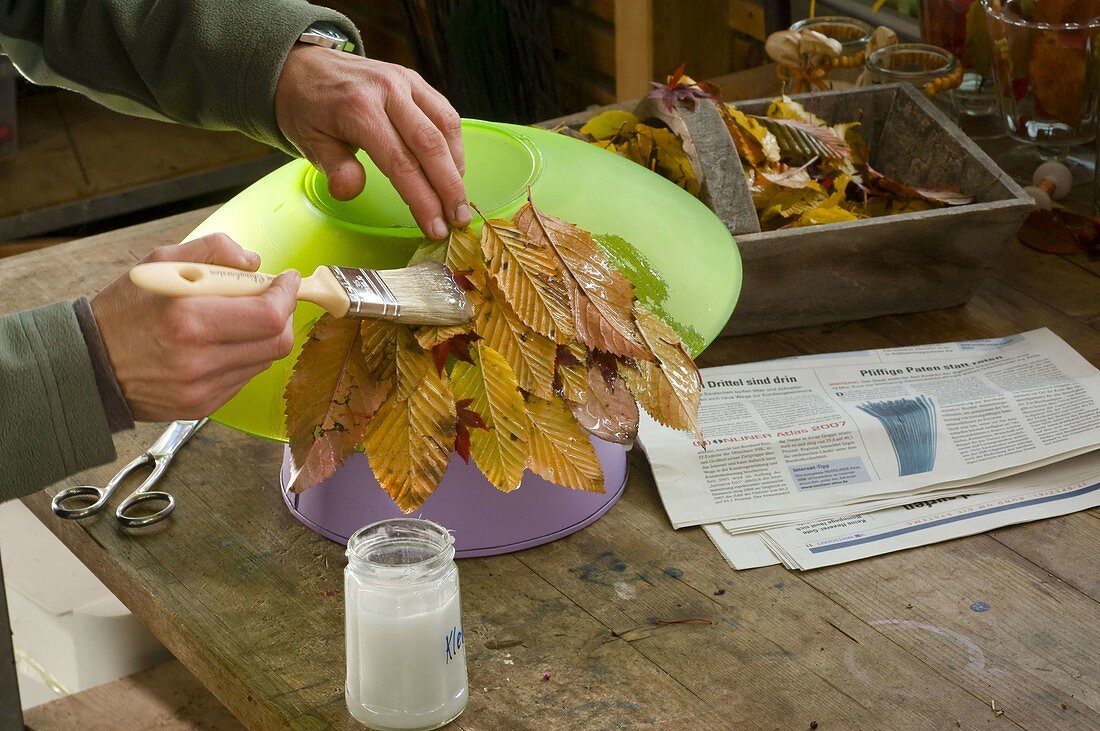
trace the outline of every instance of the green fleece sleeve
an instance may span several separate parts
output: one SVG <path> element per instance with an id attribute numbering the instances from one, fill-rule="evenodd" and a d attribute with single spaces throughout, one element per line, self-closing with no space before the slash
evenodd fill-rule
<path id="1" fill-rule="evenodd" d="M 0 317 L 0 502 L 28 494 L 53 483 L 69 474 L 114 460 L 116 455 L 85 340 L 72 305 L 68 301 Z"/>
<path id="2" fill-rule="evenodd" d="M 331 22 L 350 36 L 361 53 L 362 45 L 357 29 L 343 14 L 299 0 L 10 0 L 0 3 L 0 45 L 25 77 L 36 83 L 72 88 L 117 111 L 212 129 L 235 129 L 293 155 L 299 154 L 277 128 L 274 105 L 275 88 L 287 55 L 301 33 L 313 22 Z"/>

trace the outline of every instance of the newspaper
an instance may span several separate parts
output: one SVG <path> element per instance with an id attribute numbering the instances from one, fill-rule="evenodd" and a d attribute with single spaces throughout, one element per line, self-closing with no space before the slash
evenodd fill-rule
<path id="1" fill-rule="evenodd" d="M 747 569 L 779 563 L 793 569 L 814 569 L 975 534 L 1018 523 L 1057 516 L 1100 506 L 1100 455 L 1097 451 L 1035 470 L 993 481 L 993 489 L 981 494 L 967 494 L 915 501 L 900 507 L 754 533 L 730 534 L 718 524 L 703 526 L 707 533 L 734 569 Z"/>
<path id="2" fill-rule="evenodd" d="M 1007 338 L 804 357 L 703 370 L 702 441 L 659 425 L 643 414 L 638 440 L 648 455 L 664 506 L 674 527 L 724 522 L 727 530 L 756 530 L 901 506 L 924 494 L 942 497 L 993 489 L 979 485 L 1100 448 L 1100 372 L 1053 333 L 1043 328 Z"/>

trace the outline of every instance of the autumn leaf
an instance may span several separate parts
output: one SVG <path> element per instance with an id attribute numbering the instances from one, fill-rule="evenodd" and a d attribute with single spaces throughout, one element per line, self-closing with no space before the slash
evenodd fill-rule
<path id="1" fill-rule="evenodd" d="M 623 444 L 632 444 L 637 434 L 639 418 L 638 407 L 634 398 L 615 370 L 609 371 L 596 362 L 588 367 L 585 400 L 580 403 L 571 403 L 570 408 L 581 427 L 598 438 Z"/>
<path id="2" fill-rule="evenodd" d="M 300 492 L 328 478 L 357 449 L 367 424 L 393 387 L 395 373 L 393 355 L 396 325 L 383 321 L 334 318 L 326 314 L 316 322 L 299 356 L 285 391 L 287 426 L 292 458 L 290 488 L 295 492 Z"/>
<path id="3" fill-rule="evenodd" d="M 477 235 L 468 227 L 462 228 L 452 228 L 448 238 L 444 264 L 454 273 L 464 275 L 474 275 L 474 279 L 486 268 Z"/>
<path id="4" fill-rule="evenodd" d="M 487 430 L 477 430 L 470 434 L 472 458 L 492 485 L 501 491 L 510 492 L 519 486 L 528 458 L 528 426 L 525 408 L 514 373 L 502 355 L 487 345 L 485 341 L 478 341 L 472 349 L 474 364 L 456 363 L 450 376 L 455 399 L 470 400 L 469 408 L 478 413 L 486 423 Z"/>
<path id="5" fill-rule="evenodd" d="M 555 252 L 568 274 L 566 284 L 573 312 L 576 338 L 589 347 L 625 357 L 636 358 L 649 357 L 640 342 L 632 317 L 634 295 L 632 283 L 613 267 L 589 234 L 576 226 L 537 210 L 529 200 L 516 215 L 515 224 L 531 240 L 546 244 Z"/>
<path id="6" fill-rule="evenodd" d="M 456 413 L 457 417 L 456 424 L 455 452 L 462 458 L 466 464 L 470 463 L 471 456 L 470 451 L 471 446 L 470 431 L 474 429 L 488 429 L 481 415 L 469 408 L 473 399 L 463 399 L 456 402 Z"/>
<path id="7" fill-rule="evenodd" d="M 698 370 L 675 331 L 654 314 L 640 305 L 635 305 L 635 316 L 642 338 L 656 356 L 655 362 L 640 361 L 636 369 L 620 367 L 619 371 L 628 387 L 638 401 L 655 420 L 673 428 L 694 433 L 697 439 L 702 439 L 697 418 L 701 400 L 701 382 Z"/>
<path id="8" fill-rule="evenodd" d="M 700 184 L 690 158 L 684 150 L 682 140 L 670 130 L 639 124 L 632 139 L 628 143 L 625 148 L 626 155 L 640 164 L 670 180 L 694 196 L 699 196 Z"/>
<path id="9" fill-rule="evenodd" d="M 609 110 L 591 118 L 579 129 L 580 133 L 598 141 L 615 138 L 632 131 L 639 122 L 638 118 L 631 112 L 623 110 Z"/>
<path id="10" fill-rule="evenodd" d="M 414 252 L 412 256 L 406 264 L 406 268 L 428 262 L 432 262 L 445 263 L 448 246 L 448 240 L 442 240 L 438 241 L 429 239 L 425 239 Z"/>
<path id="11" fill-rule="evenodd" d="M 646 97 L 658 100 L 671 112 L 678 103 L 689 109 L 694 110 L 700 100 L 705 99 L 716 100 L 714 92 L 705 88 L 684 73 L 686 67 L 682 63 L 674 73 L 668 77 L 666 83 L 651 82 L 652 89 Z"/>
<path id="12" fill-rule="evenodd" d="M 555 389 L 568 401 L 578 403 L 583 401 L 587 390 L 587 353 L 583 346 L 576 343 L 565 344 L 557 347 Z"/>
<path id="13" fill-rule="evenodd" d="M 423 349 L 430 350 L 453 337 L 467 333 L 472 329 L 472 323 L 464 323 L 455 325 L 423 326 L 415 328 L 414 333 L 417 340 Z"/>
<path id="14" fill-rule="evenodd" d="M 803 162 L 814 157 L 819 157 L 826 160 L 842 160 L 850 156 L 851 151 L 846 142 L 830 127 L 789 119 L 774 119 L 766 117 L 755 117 L 759 122 L 775 136 L 782 154 L 794 161 Z"/>
<path id="15" fill-rule="evenodd" d="M 603 475 L 597 456 L 587 435 L 581 428 L 563 401 L 556 397 L 549 400 L 532 397 L 526 400 L 526 408 L 531 426 L 529 445 L 530 451 L 529 469 L 547 480 L 569 488 L 602 493 L 604 489 Z"/>
<path id="16" fill-rule="evenodd" d="M 513 371 L 520 387 L 543 398 L 550 398 L 552 394 L 556 346 L 550 339 L 532 330 L 522 323 L 507 302 L 494 281 L 490 280 L 486 284 L 484 303 L 477 310 L 475 328 L 488 346 L 502 355 Z"/>
<path id="17" fill-rule="evenodd" d="M 439 371 L 443 370 L 451 356 L 466 362 L 472 362 L 469 350 L 470 344 L 480 336 L 472 332 L 458 334 L 431 348 L 431 354 L 434 366 Z"/>
<path id="18" fill-rule="evenodd" d="M 773 134 L 758 121 L 738 110 L 731 103 L 720 107 L 724 121 L 733 138 L 741 158 L 756 168 L 768 163 L 778 163 L 781 158 L 778 142 Z"/>
<path id="19" fill-rule="evenodd" d="M 865 185 L 870 191 L 891 196 L 906 198 L 917 198 L 933 203 L 944 205 L 965 205 L 973 202 L 973 197 L 962 193 L 955 189 L 946 187 L 937 189 L 912 186 L 893 179 L 877 171 L 868 164 L 861 166 L 865 173 Z"/>
<path id="20" fill-rule="evenodd" d="M 482 251 L 488 264 L 488 270 L 515 313 L 523 323 L 536 332 L 562 343 L 569 342 L 575 333 L 564 279 L 553 251 L 543 243 L 528 239 L 508 221 L 486 220 L 482 232 Z"/>
<path id="21" fill-rule="evenodd" d="M 375 477 L 403 512 L 410 513 L 420 508 L 442 480 L 455 446 L 457 411 L 446 373 L 433 368 L 430 355 L 420 347 L 408 328 L 401 327 L 398 332 L 398 343 L 396 360 L 398 383 L 367 426 L 363 444 Z"/>
<path id="22" fill-rule="evenodd" d="M 813 163 L 817 161 L 816 156 L 800 167 L 790 167 L 780 172 L 771 173 L 766 171 L 759 171 L 761 177 L 778 186 L 787 188 L 800 189 L 810 186 L 815 183 L 808 173 L 807 168 Z"/>

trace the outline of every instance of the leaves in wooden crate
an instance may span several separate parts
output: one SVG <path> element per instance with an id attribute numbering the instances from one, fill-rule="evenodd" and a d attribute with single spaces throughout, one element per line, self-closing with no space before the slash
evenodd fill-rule
<path id="1" fill-rule="evenodd" d="M 830 127 L 788 119 L 773 119 L 766 117 L 757 117 L 761 124 L 775 135 L 782 154 L 797 162 L 804 162 L 814 157 L 819 157 L 826 160 L 842 160 L 848 158 L 851 152 L 846 142 Z"/>
<path id="2" fill-rule="evenodd" d="M 482 250 L 488 265 L 489 272 L 519 319 L 531 329 L 558 342 L 569 342 L 573 337 L 574 329 L 564 277 L 554 252 L 543 242 L 528 239 L 508 221 L 486 220 L 482 232 Z"/>
<path id="3" fill-rule="evenodd" d="M 937 204 L 954 206 L 972 203 L 974 198 L 958 191 L 956 187 L 927 188 L 908 185 L 882 174 L 867 164 L 863 166 L 864 172 L 864 184 L 870 192 L 882 195 L 906 198 L 916 198 Z"/>
<path id="4" fill-rule="evenodd" d="M 485 291 L 486 295 L 482 306 L 478 308 L 476 318 L 476 330 L 488 346 L 502 355 L 515 374 L 519 387 L 543 398 L 551 398 L 556 348 L 553 341 L 527 327 L 518 317 L 509 305 L 493 280 L 488 280 Z"/>
<path id="5" fill-rule="evenodd" d="M 838 205 L 821 205 L 802 214 L 790 227 L 794 228 L 817 225 L 849 222 L 859 220 L 861 217 Z"/>
<path id="6" fill-rule="evenodd" d="M 682 140 L 670 130 L 662 128 L 639 124 L 632 139 L 627 147 L 628 157 L 666 178 L 693 195 L 698 196 L 700 189 L 700 184 L 691 160 L 684 149 Z"/>
<path id="7" fill-rule="evenodd" d="M 685 74 L 685 65 L 681 64 L 674 73 L 668 76 L 664 84 L 657 82 L 650 82 L 653 88 L 645 97 L 659 100 L 668 111 L 672 111 L 678 104 L 692 110 L 696 108 L 699 101 L 703 99 L 716 100 L 715 87 L 698 83 L 693 79 Z"/>
<path id="8" fill-rule="evenodd" d="M 457 412 L 454 399 L 445 373 L 433 368 L 430 354 L 421 348 L 408 328 L 400 327 L 398 331 L 396 363 L 398 383 L 366 428 L 364 447 L 376 478 L 402 511 L 408 514 L 420 508 L 442 479 L 455 446 Z"/>
<path id="9" fill-rule="evenodd" d="M 744 161 L 757 168 L 768 163 L 779 163 L 781 155 L 778 143 L 774 135 L 758 121 L 738 110 L 731 103 L 720 107 L 727 129 L 733 138 L 739 154 Z"/>
<path id="10" fill-rule="evenodd" d="M 537 210 L 530 201 L 516 214 L 515 224 L 530 239 L 550 246 L 562 262 L 567 273 L 566 284 L 573 312 L 576 338 L 591 348 L 630 358 L 646 358 L 647 354 L 641 343 L 632 318 L 634 295 L 633 286 L 622 274 L 612 267 L 606 256 L 595 243 L 589 233 L 571 224 Z"/>
<path id="11" fill-rule="evenodd" d="M 455 397 L 459 400 L 471 399 L 468 407 L 480 415 L 487 427 L 485 431 L 477 430 L 471 433 L 471 454 L 475 463 L 497 489 L 508 492 L 518 487 L 529 456 L 528 445 L 528 425 L 523 399 L 519 392 L 515 374 L 502 355 L 482 341 L 477 341 L 472 350 L 474 364 L 456 363 L 451 375 L 451 382 Z"/>
<path id="12" fill-rule="evenodd" d="M 547 480 L 569 488 L 602 493 L 604 489 L 603 475 L 597 456 L 587 435 L 581 428 L 563 401 L 557 397 L 547 400 L 531 397 L 526 400 L 526 407 L 531 427 L 529 444 L 530 452 L 529 469 Z"/>
<path id="13" fill-rule="evenodd" d="M 582 403 L 570 403 L 570 409 L 582 428 L 600 439 L 625 444 L 632 444 L 637 434 L 639 415 L 637 403 L 619 375 L 614 360 L 600 362 L 597 360 L 589 364 L 587 371 L 586 396 Z"/>
<path id="14" fill-rule="evenodd" d="M 587 389 L 587 364 L 588 354 L 584 347 L 576 343 L 565 344 L 557 347 L 555 386 L 555 391 L 559 392 L 567 401 L 578 403 L 584 400 Z"/>
<path id="15" fill-rule="evenodd" d="M 641 336 L 656 356 L 656 362 L 639 361 L 636 369 L 627 367 L 618 369 L 628 387 L 638 401 L 655 420 L 673 428 L 691 432 L 701 439 L 698 421 L 698 414 L 701 398 L 701 383 L 698 370 L 675 331 L 654 314 L 640 305 L 636 305 L 635 314 Z"/>
<path id="16" fill-rule="evenodd" d="M 388 322 L 333 318 L 326 314 L 316 322 L 299 356 L 285 390 L 287 429 L 292 455 L 291 490 L 300 492 L 328 478 L 358 447 L 367 424 L 394 386 L 394 338 L 398 326 Z"/>
<path id="17" fill-rule="evenodd" d="M 766 180 L 778 186 L 787 188 L 798 189 L 806 188 L 815 184 L 806 169 L 816 161 L 815 157 L 800 167 L 788 167 L 780 172 L 759 171 L 759 175 Z"/>
<path id="18" fill-rule="evenodd" d="M 621 110 L 610 110 L 597 115 L 588 120 L 580 129 L 580 133 L 598 141 L 616 138 L 632 131 L 639 122 L 636 116 L 629 111 Z"/>
<path id="19" fill-rule="evenodd" d="M 802 104 L 794 101 L 784 94 L 770 103 L 767 112 L 767 117 L 774 119 L 783 119 L 801 122 L 817 126 L 826 126 L 825 120 L 806 110 Z"/>

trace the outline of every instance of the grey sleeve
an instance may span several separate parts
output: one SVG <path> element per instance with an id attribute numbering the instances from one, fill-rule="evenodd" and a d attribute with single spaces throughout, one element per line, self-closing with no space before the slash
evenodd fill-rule
<path id="1" fill-rule="evenodd" d="M 361 52 L 362 44 L 357 28 L 341 13 L 299 0 L 10 0 L 0 3 L 0 45 L 23 75 L 35 83 L 71 88 L 117 111 L 212 129 L 234 129 L 293 155 L 299 154 L 277 128 L 274 106 L 275 88 L 287 55 L 301 33 L 313 22 L 331 22 L 351 37 Z"/>
<path id="2" fill-rule="evenodd" d="M 85 340 L 72 304 L 63 302 L 48 306 L 0 317 L 0 485 L 0 501 L 23 496 L 49 485 L 70 474 L 115 460 L 116 454 Z"/>

